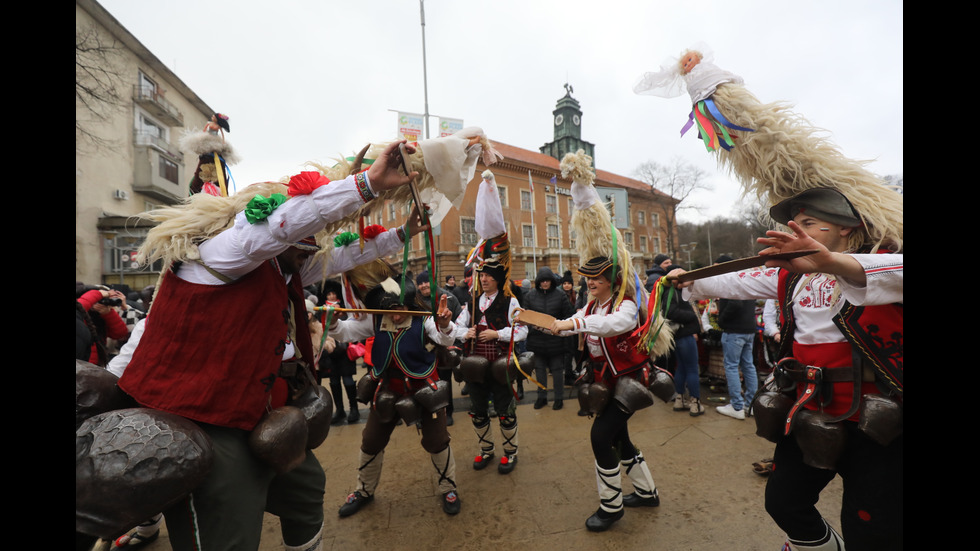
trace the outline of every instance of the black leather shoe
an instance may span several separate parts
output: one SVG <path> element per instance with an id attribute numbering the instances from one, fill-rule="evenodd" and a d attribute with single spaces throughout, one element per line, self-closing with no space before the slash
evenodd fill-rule
<path id="1" fill-rule="evenodd" d="M 355 423 L 360 420 L 360 416 L 358 408 L 352 408 L 349 413 L 347 417 L 348 423 Z"/>
<path id="2" fill-rule="evenodd" d="M 487 467 L 496 455 L 492 452 L 488 453 L 484 452 L 477 456 L 474 460 L 473 466 L 474 470 L 481 470 Z"/>
<path id="3" fill-rule="evenodd" d="M 517 455 L 505 454 L 498 465 L 498 472 L 501 474 L 508 474 L 513 471 L 516 465 L 517 461 Z"/>
<path id="4" fill-rule="evenodd" d="M 342 411 L 337 411 L 333 416 L 331 420 L 331 425 L 338 425 L 343 423 L 347 418 L 346 414 Z"/>
<path id="5" fill-rule="evenodd" d="M 345 503 L 339 508 L 339 517 L 346 517 L 354 514 L 360 510 L 364 506 L 372 502 L 375 496 L 365 496 L 358 491 L 356 491 L 348 495 Z"/>
<path id="6" fill-rule="evenodd" d="M 653 495 L 645 498 L 639 496 L 635 493 L 627 494 L 622 497 L 623 505 L 627 507 L 654 507 L 659 506 L 660 503 L 658 491 L 656 489 Z"/>
<path id="7" fill-rule="evenodd" d="M 461 505 L 459 497 L 455 490 L 443 494 L 443 509 L 446 514 L 455 515 L 460 512 Z"/>
<path id="8" fill-rule="evenodd" d="M 540 409 L 544 407 L 547 403 L 547 398 L 542 396 L 543 397 L 538 397 L 534 404 L 534 409 Z"/>
<path id="9" fill-rule="evenodd" d="M 563 400 L 559 399 L 557 399 L 556 401 L 555 399 L 552 410 L 558 410 L 562 409 L 563 405 Z"/>
<path id="10" fill-rule="evenodd" d="M 607 513 L 600 508 L 591 516 L 586 520 L 586 527 L 589 531 L 598 532 L 604 531 L 610 528 L 613 524 L 624 516 L 624 510 L 621 510 L 615 513 Z"/>

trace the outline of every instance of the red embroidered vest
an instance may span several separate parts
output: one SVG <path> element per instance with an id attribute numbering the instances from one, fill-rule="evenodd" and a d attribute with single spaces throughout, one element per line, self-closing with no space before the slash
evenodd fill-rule
<path id="1" fill-rule="evenodd" d="M 792 337 L 796 327 L 791 304 L 787 303 L 787 298 L 802 275 L 782 270 L 779 275 L 779 300 L 783 341 L 781 357 L 790 354 L 804 364 L 828 368 L 852 366 L 853 362 L 853 352 L 857 352 L 863 361 L 874 368 L 876 382 L 862 382 L 861 394 L 880 394 L 879 385 L 901 401 L 903 397 L 903 360 L 904 308 L 902 304 L 855 306 L 845 301 L 839 313 L 832 318 L 848 342 L 843 342 L 805 345 L 798 343 Z M 842 415 L 850 409 L 853 392 L 853 382 L 833 382 L 833 399 L 823 410 L 833 416 Z M 811 409 L 817 409 L 817 405 L 812 401 L 805 406 Z M 858 421 L 857 413 L 850 420 Z"/>
<path id="2" fill-rule="evenodd" d="M 275 377 L 282 361 L 288 333 L 289 300 L 285 280 L 271 260 L 233 283 L 224 285 L 206 285 L 187 282 L 168 271 L 153 306 L 153 314 L 148 318 L 144 335 L 119 383 L 121 388 L 144 406 L 174 413 L 196 421 L 251 431 L 266 410 L 283 405 L 286 399 L 286 384 L 281 378 Z M 297 335 L 295 346 L 307 360 L 313 357 L 304 304 L 301 300 L 294 300 Z M 301 289 L 300 277 L 293 275 L 290 287 Z"/>
<path id="3" fill-rule="evenodd" d="M 605 363 L 606 374 L 614 379 L 623 375 L 635 372 L 639 370 L 650 361 L 649 357 L 638 350 L 636 346 L 638 338 L 632 335 L 635 331 L 631 330 L 612 337 L 598 338 L 603 355 L 599 357 L 592 356 L 592 360 L 599 365 L 594 369 L 597 381 Z M 598 306 L 598 301 L 592 300 L 587 305 L 585 311 L 586 315 L 594 314 Z M 633 300 L 629 298 L 624 298 L 624 302 Z"/>

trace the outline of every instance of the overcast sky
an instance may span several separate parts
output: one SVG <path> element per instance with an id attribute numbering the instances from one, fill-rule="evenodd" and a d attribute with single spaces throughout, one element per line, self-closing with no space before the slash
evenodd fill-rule
<path id="1" fill-rule="evenodd" d="M 743 76 L 746 87 L 763 102 L 787 101 L 815 126 L 826 129 L 847 157 L 872 161 L 868 168 L 881 175 L 903 174 L 903 5 L 901 1 L 825 0 L 818 2 L 739 0 L 692 2 L 650 0 L 494 0 L 488 1 L 424 0 L 426 79 L 423 75 L 423 36 L 419 0 L 308 0 L 252 1 L 170 0 L 164 3 L 129 0 L 100 0 L 103 6 L 212 108 L 231 117 L 228 137 L 243 161 L 230 169 L 238 187 L 297 173 L 306 161 L 325 161 L 351 154 L 370 141 L 386 141 L 397 137 L 396 111 L 424 113 L 427 79 L 429 114 L 462 119 L 466 126 L 481 126 L 491 139 L 534 151 L 553 138 L 552 112 L 568 81 L 583 111 L 582 138 L 595 144 L 597 168 L 632 177 L 639 163 L 680 158 L 707 170 L 713 191 L 693 198 L 704 213 L 681 212 L 682 222 L 730 215 L 739 194 L 738 184 L 720 169 L 692 131 L 682 138 L 678 134 L 689 113 L 689 96 L 670 99 L 635 95 L 631 89 L 642 72 L 657 70 L 663 60 L 700 41 L 709 44 L 719 67 Z M 429 130 L 436 136 L 438 119 L 432 117 Z"/>

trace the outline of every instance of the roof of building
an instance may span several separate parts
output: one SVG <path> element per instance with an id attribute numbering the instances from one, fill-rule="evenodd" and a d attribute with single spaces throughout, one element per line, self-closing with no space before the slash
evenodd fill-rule
<path id="1" fill-rule="evenodd" d="M 508 160 L 533 166 L 541 169 L 546 172 L 550 171 L 562 180 L 559 160 L 545 154 L 528 150 L 494 140 L 490 140 L 495 148 Z M 596 168 L 596 176 L 595 185 L 609 184 L 646 192 L 651 192 L 655 195 L 666 198 L 670 198 L 667 194 L 655 189 L 645 182 Z"/>

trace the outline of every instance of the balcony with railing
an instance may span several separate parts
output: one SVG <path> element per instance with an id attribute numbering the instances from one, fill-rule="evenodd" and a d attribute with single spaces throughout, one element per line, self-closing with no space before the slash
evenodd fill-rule
<path id="1" fill-rule="evenodd" d="M 180 183 L 183 179 L 183 160 L 178 148 L 158 136 L 149 133 L 135 132 L 134 137 L 134 171 L 133 190 L 148 196 L 160 202 L 171 204 L 177 202 L 186 195 L 186 191 Z"/>
<path id="2" fill-rule="evenodd" d="M 149 132 L 142 132 L 138 130 L 134 132 L 134 144 L 137 148 L 142 147 L 151 147 L 170 157 L 175 162 L 182 162 L 183 155 L 181 153 L 179 147 L 156 134 Z"/>
<path id="3" fill-rule="evenodd" d="M 149 86 L 134 85 L 133 92 L 133 96 L 134 102 L 165 124 L 172 127 L 184 126 L 183 115 L 175 106 L 163 97 L 156 88 Z"/>

